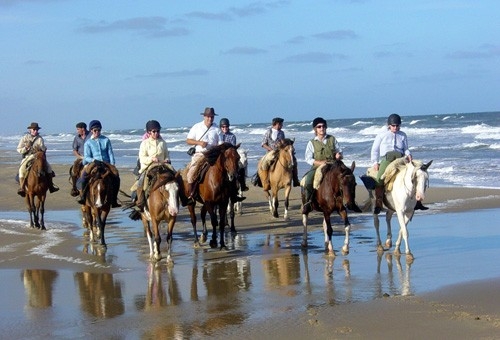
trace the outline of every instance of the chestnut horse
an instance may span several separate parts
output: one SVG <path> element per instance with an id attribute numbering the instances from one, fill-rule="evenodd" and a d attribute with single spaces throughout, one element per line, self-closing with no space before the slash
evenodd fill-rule
<path id="1" fill-rule="evenodd" d="M 355 168 L 354 161 L 349 169 L 342 161 L 336 161 L 331 163 L 327 163 L 316 170 L 313 187 L 316 189 L 312 197 L 312 209 L 323 213 L 323 228 L 325 239 L 325 249 L 331 256 L 335 256 L 331 239 L 333 231 L 330 218 L 333 211 L 336 211 L 341 217 L 344 222 L 345 238 L 341 253 L 345 255 L 349 253 L 349 239 L 350 225 L 347 214 L 347 209 L 357 212 L 361 212 L 355 201 L 355 195 L 356 181 L 353 173 Z M 303 235 L 302 246 L 307 248 L 307 229 L 308 213 L 302 215 L 303 229 Z M 305 202 L 305 197 L 303 197 L 303 205 Z"/>
<path id="2" fill-rule="evenodd" d="M 268 190 L 264 190 L 264 191 L 269 204 L 269 209 L 274 218 L 279 218 L 278 209 L 279 204 L 278 199 L 278 191 L 285 188 L 284 197 L 285 201 L 284 202 L 285 207 L 284 218 L 286 221 L 288 218 L 289 196 L 291 191 L 293 174 L 294 160 L 294 140 L 285 138 L 278 143 L 276 153 L 277 153 L 275 162 L 268 168 L 268 177 L 270 182 L 271 192 L 270 194 Z M 258 170 L 259 179 L 263 179 L 261 167 L 259 161 Z"/>
<path id="3" fill-rule="evenodd" d="M 26 191 L 25 201 L 30 215 L 30 228 L 37 228 L 42 230 L 46 230 L 44 223 L 44 205 L 48 188 L 48 182 L 46 170 L 46 156 L 45 151 L 35 151 L 31 165 L 28 164 L 29 169 L 24 184 Z"/>
<path id="4" fill-rule="evenodd" d="M 237 182 L 238 164 L 240 157 L 237 150 L 241 144 L 234 146 L 228 143 L 224 143 L 204 152 L 206 162 L 199 181 L 198 189 L 196 195 L 196 201 L 202 204 L 204 209 L 209 213 L 213 229 L 212 236 L 210 243 L 211 248 L 217 248 L 217 234 L 216 229 L 219 225 L 220 245 L 220 249 L 226 248 L 224 237 L 227 209 L 231 194 L 235 194 Z M 195 246 L 199 246 L 199 240 L 196 226 L 195 203 L 187 206 L 188 208 L 195 237 Z M 186 201 L 186 194 L 188 186 L 186 175 L 187 169 L 181 172 L 183 179 L 183 185 L 180 194 L 183 201 Z M 203 225 L 203 235 L 202 240 L 205 241 L 208 233 L 205 225 Z M 219 215 L 217 219 L 217 210 Z"/>
<path id="5" fill-rule="evenodd" d="M 161 237 L 159 227 L 162 222 L 166 222 L 168 226 L 166 241 L 167 243 L 167 263 L 174 264 L 171 255 L 173 236 L 173 231 L 179 209 L 178 200 L 179 202 L 179 190 L 178 177 L 174 169 L 171 165 L 161 164 L 150 168 L 147 175 L 150 177 L 150 190 L 145 192 L 147 196 L 143 213 L 141 213 L 141 217 L 148 240 L 151 260 L 158 261 L 162 258 L 160 250 Z M 153 233 L 151 230 L 152 225 Z"/>
<path id="6" fill-rule="evenodd" d="M 95 164 L 88 175 L 88 183 L 86 188 L 87 192 L 85 203 L 82 208 L 84 225 L 89 231 L 90 242 L 96 242 L 99 238 L 101 246 L 106 246 L 104 235 L 104 231 L 108 214 L 110 210 L 110 205 L 112 194 L 113 182 L 112 178 L 113 174 L 106 162 L 94 161 Z"/>

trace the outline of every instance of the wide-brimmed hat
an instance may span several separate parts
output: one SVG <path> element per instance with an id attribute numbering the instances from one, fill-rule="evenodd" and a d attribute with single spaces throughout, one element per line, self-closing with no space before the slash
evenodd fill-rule
<path id="1" fill-rule="evenodd" d="M 217 115 L 214 110 L 214 108 L 208 107 L 207 106 L 202 114 L 201 112 L 201 115 L 208 116 L 213 116 Z"/>
<path id="2" fill-rule="evenodd" d="M 39 123 L 33 122 L 32 122 L 30 126 L 27 127 L 27 129 L 34 129 L 38 130 L 42 128 L 37 124 Z"/>

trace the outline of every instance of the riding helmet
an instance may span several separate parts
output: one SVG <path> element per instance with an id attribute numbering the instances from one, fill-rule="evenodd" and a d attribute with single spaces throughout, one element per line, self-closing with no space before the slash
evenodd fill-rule
<path id="1" fill-rule="evenodd" d="M 401 125 L 401 117 L 397 114 L 392 114 L 388 117 L 387 124 L 390 125 Z"/>
<path id="2" fill-rule="evenodd" d="M 219 126 L 230 126 L 230 123 L 228 119 L 226 118 L 222 118 L 220 121 Z"/>
<path id="3" fill-rule="evenodd" d="M 158 121 L 154 120 L 151 120 L 146 123 L 146 131 L 156 130 L 160 130 L 161 128 L 160 123 Z"/>
<path id="4" fill-rule="evenodd" d="M 92 120 L 89 124 L 89 130 L 91 130 L 95 128 L 102 129 L 102 126 L 100 121 L 98 120 Z"/>

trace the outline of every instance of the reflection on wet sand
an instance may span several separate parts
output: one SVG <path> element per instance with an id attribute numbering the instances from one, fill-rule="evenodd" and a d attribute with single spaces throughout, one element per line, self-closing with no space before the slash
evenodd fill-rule
<path id="1" fill-rule="evenodd" d="M 58 275 L 57 271 L 49 270 L 40 270 L 28 269 L 22 271 L 22 278 L 27 299 L 27 306 L 35 308 L 46 308 L 52 306 L 52 294 L 53 284 Z"/>
<path id="2" fill-rule="evenodd" d="M 82 310 L 90 314 L 95 317 L 102 318 L 112 318 L 124 314 L 124 305 L 121 286 L 121 282 L 113 278 L 113 274 L 107 273 L 95 273 L 79 272 L 74 274 L 74 277 L 78 287 L 81 305 Z"/>
<path id="3" fill-rule="evenodd" d="M 401 264 L 401 256 L 388 253 L 377 252 L 377 268 L 376 272 L 374 298 L 378 298 L 389 295 L 400 295 L 404 296 L 413 295 L 410 278 L 412 262 L 406 261 L 404 271 Z M 387 265 L 387 279 L 383 281 L 383 275 L 381 271 L 381 266 L 383 257 Z M 394 257 L 397 269 L 399 284 L 396 283 L 394 279 L 393 267 Z M 389 293 L 383 292 L 383 285 L 386 281 Z"/>

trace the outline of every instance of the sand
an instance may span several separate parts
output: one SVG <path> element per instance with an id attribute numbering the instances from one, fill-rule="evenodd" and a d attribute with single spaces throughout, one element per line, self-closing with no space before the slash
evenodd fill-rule
<path id="1" fill-rule="evenodd" d="M 208 336 L 217 338 L 252 339 L 260 338 L 299 339 L 309 338 L 320 339 L 353 338 L 389 339 L 400 337 L 407 339 L 436 338 L 471 339 L 495 339 L 500 337 L 500 279 L 493 278 L 486 280 L 464 282 L 422 294 L 393 295 L 368 301 L 338 304 L 314 304 L 281 309 L 292 296 L 279 289 L 273 295 L 265 294 L 277 300 L 277 313 L 269 312 L 272 317 L 252 319 L 239 323 L 220 320 L 220 325 L 210 332 L 187 332 L 176 334 L 186 338 Z M 271 229 L 268 217 L 262 218 L 267 209 L 261 189 L 252 187 L 246 194 L 247 199 L 244 203 L 244 214 L 238 218 L 238 230 L 246 235 L 302 233 L 299 190 L 292 190 L 290 222 L 273 222 Z M 425 202 L 431 209 L 427 214 L 452 214 L 458 212 L 500 208 L 500 189 L 440 188 L 430 187 L 427 192 Z M 32 255 L 21 255 L 22 251 L 30 248 L 30 243 L 41 239 L 40 232 L 34 229 L 27 234 L 1 234 L 0 247 L 4 253 L 4 261 L 0 263 L 0 270 L 8 270 L 38 268 L 54 271 L 63 277 L 66 272 L 81 273 L 85 266 Z M 41 327 L 42 332 L 38 333 L 32 329 L 22 329 L 14 324 L 7 326 L 10 337 L 37 337 L 68 338 L 71 333 L 71 326 L 61 326 L 66 331 L 54 332 L 59 320 L 63 325 L 67 315 L 53 316 L 47 325 L 43 316 L 35 313 L 29 321 Z M 69 194 L 70 188 L 67 175 L 69 166 L 55 165 L 55 182 L 62 190 L 48 196 L 46 210 L 68 211 L 71 216 L 77 214 L 78 206 Z M 26 210 L 23 199 L 15 194 L 17 188 L 13 180 L 18 167 L 4 165 L 0 170 L 0 212 L 13 212 Z M 135 313 L 133 324 L 111 317 L 100 318 L 106 322 L 91 323 L 88 335 L 98 338 L 110 337 L 109 327 L 144 329 L 151 314 L 145 313 Z M 82 241 L 69 236 L 66 242 L 59 244 L 56 252 L 69 257 L 75 256 L 75 250 Z M 138 333 L 145 338 L 170 338 L 176 335 L 175 331 L 163 329 L 156 324 L 157 335 L 154 330 Z M 193 320 L 189 327 L 208 327 L 208 324 L 196 325 L 196 314 L 205 315 L 208 311 L 195 308 L 192 312 L 185 311 L 185 318 Z M 127 170 L 121 170 L 122 188 L 126 191 L 132 185 L 133 175 Z M 365 189 L 358 185 L 357 200 L 362 206 L 368 197 Z M 113 274 L 117 267 L 111 266 L 97 266 L 91 271 Z M 12 243 L 19 246 L 15 254 L 5 251 Z M 190 262 L 189 248 L 180 262 Z M 84 259 L 97 262 L 95 254 L 89 253 Z M 187 220 L 186 210 L 182 209 L 178 220 Z M 136 338 L 133 332 L 127 336 L 123 334 L 117 338 Z M 122 257 L 131 256 L 128 251 L 113 256 Z M 259 277 L 258 273 L 252 272 L 254 279 Z M 45 280 L 53 280 L 49 275 Z M 8 312 L 3 308 L 2 315 Z M 115 334 L 122 334 L 117 330 Z"/>

